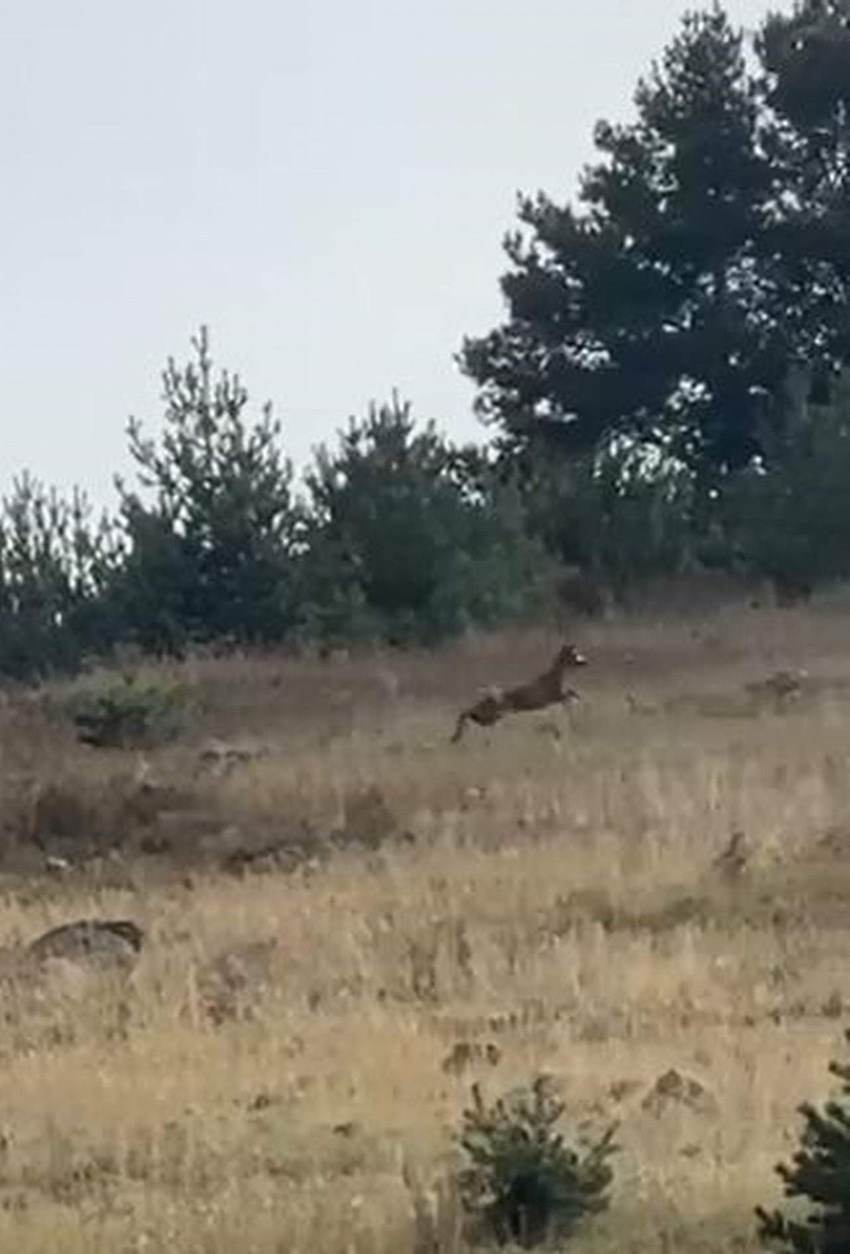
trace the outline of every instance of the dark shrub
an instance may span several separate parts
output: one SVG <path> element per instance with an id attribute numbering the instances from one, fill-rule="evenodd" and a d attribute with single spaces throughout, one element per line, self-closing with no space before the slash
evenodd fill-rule
<path id="1" fill-rule="evenodd" d="M 547 1077 L 539 1077 L 531 1084 L 486 1107 L 477 1084 L 472 1088 L 473 1106 L 464 1112 L 460 1143 L 471 1164 L 459 1174 L 458 1186 L 469 1221 L 469 1237 L 478 1244 L 494 1239 L 501 1245 L 513 1243 L 529 1248 L 554 1239 L 564 1241 L 571 1238 L 585 1217 L 601 1212 L 608 1206 L 607 1193 L 613 1174 L 607 1160 L 615 1150 L 612 1127 L 596 1142 L 580 1150 L 568 1148 L 556 1127 L 564 1111 L 564 1104 L 556 1100 Z"/>
<path id="2" fill-rule="evenodd" d="M 783 1182 L 787 1198 L 808 1198 L 813 1205 L 807 1214 L 794 1218 L 777 1211 L 769 1212 L 757 1207 L 760 1237 L 766 1246 L 802 1254 L 846 1254 L 850 1249 L 850 1105 L 845 1101 L 831 1100 L 820 1110 L 807 1102 L 800 1108 L 804 1123 L 799 1145 L 791 1165 L 779 1164 L 777 1171 Z M 845 1099 L 850 1097 L 850 1065 L 832 1063 L 829 1071 L 841 1080 L 841 1093 Z M 845 1036 L 850 1043 L 850 1031 Z"/>
<path id="3" fill-rule="evenodd" d="M 365 421 L 353 421 L 339 436 L 337 448 L 320 448 L 306 477 L 309 494 L 309 525 L 304 599 L 313 632 L 330 640 L 382 639 L 392 644 L 433 642 L 473 626 L 493 626 L 507 620 L 529 617 L 554 600 L 555 569 L 538 542 L 528 536 L 519 495 L 498 478 L 481 449 L 453 447 L 430 422 L 417 428 L 408 405 L 394 396 L 390 404 L 371 408 Z"/>
<path id="4" fill-rule="evenodd" d="M 178 697 L 175 691 L 155 684 L 141 685 L 131 678 L 104 688 L 78 693 L 69 700 L 68 709 L 77 729 L 78 737 L 82 742 L 98 748 L 148 748 L 171 741 L 180 730 L 180 713 Z"/>

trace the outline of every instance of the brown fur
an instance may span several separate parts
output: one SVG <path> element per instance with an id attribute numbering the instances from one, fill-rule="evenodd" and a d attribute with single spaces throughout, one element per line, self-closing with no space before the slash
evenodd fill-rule
<path id="1" fill-rule="evenodd" d="M 554 704 L 565 704 L 578 699 L 578 693 L 565 685 L 565 673 L 569 668 L 584 665 L 587 659 L 572 645 L 563 645 L 550 667 L 528 683 L 507 690 L 493 689 L 480 698 L 477 702 L 463 710 L 459 717 L 451 741 L 456 744 L 461 738 L 467 723 L 472 722 L 479 726 L 488 727 L 498 722 L 508 713 L 540 710 Z"/>

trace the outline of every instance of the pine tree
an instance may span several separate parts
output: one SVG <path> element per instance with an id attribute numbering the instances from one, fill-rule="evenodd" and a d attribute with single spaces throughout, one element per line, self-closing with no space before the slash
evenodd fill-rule
<path id="1" fill-rule="evenodd" d="M 141 493 L 118 482 L 130 552 L 115 596 L 130 634 L 146 646 L 158 649 L 178 648 L 189 641 L 267 642 L 282 639 L 294 623 L 292 576 L 301 516 L 292 494 L 292 468 L 279 449 L 280 428 L 267 404 L 256 422 L 247 421 L 248 394 L 238 377 L 226 371 L 214 375 L 206 328 L 192 341 L 196 359 L 179 368 L 172 359 L 163 374 L 164 426 L 159 440 L 146 437 L 139 422 L 131 419 L 128 429 L 131 456 L 137 464 Z"/>
<path id="2" fill-rule="evenodd" d="M 122 547 L 117 528 L 105 513 L 98 518 L 85 493 L 76 488 L 67 498 L 25 473 L 14 481 L 11 492 L 0 501 L 0 674 L 26 679 L 44 676 L 55 671 L 76 669 L 84 656 L 104 650 L 114 643 L 114 627 L 109 611 L 110 587 L 121 567 Z"/>
<path id="3" fill-rule="evenodd" d="M 830 382 L 850 360 L 850 317 L 847 312 L 850 281 L 850 0 L 800 0 L 790 15 L 772 14 L 764 23 L 756 44 L 763 72 L 761 91 L 772 116 L 765 130 L 765 149 L 773 167 L 776 193 L 762 243 L 763 260 L 772 259 L 776 298 L 799 364 L 806 363 L 812 372 L 816 399 L 828 400 Z"/>
<path id="4" fill-rule="evenodd" d="M 770 295 L 760 283 L 757 241 L 773 179 L 760 145 L 757 88 L 745 65 L 742 40 L 718 6 L 686 16 L 678 35 L 636 93 L 637 122 L 622 127 L 600 122 L 594 140 L 604 159 L 582 175 L 579 208 L 558 205 L 543 193 L 520 200 L 519 216 L 526 229 L 505 240 L 512 268 L 502 281 L 510 321 L 483 339 L 465 341 L 460 363 L 480 386 L 478 410 L 501 426 L 511 444 L 522 447 L 530 435 L 547 434 L 569 450 L 586 449 L 621 431 L 656 441 L 701 469 L 715 471 L 746 463 L 758 450 L 757 428 L 767 395 L 781 376 L 786 355 L 780 328 L 763 311 Z"/>
<path id="5" fill-rule="evenodd" d="M 793 1166 L 780 1165 L 777 1170 L 784 1183 L 785 1195 L 790 1198 L 809 1198 L 816 1209 L 803 1220 L 788 1218 L 777 1211 L 770 1213 L 758 1207 L 759 1235 L 765 1244 L 801 1254 L 846 1254 L 850 1249 L 850 1108 L 846 1102 L 831 1100 L 822 1111 L 807 1103 L 801 1107 L 804 1124 L 800 1147 L 794 1156 Z M 845 1098 L 850 1097 L 850 1065 L 832 1063 L 829 1070 L 842 1081 L 841 1092 Z"/>
<path id="6" fill-rule="evenodd" d="M 786 602 L 807 598 L 817 584 L 847 577 L 850 572 L 850 379 L 846 372 L 832 381 L 830 401 L 817 405 L 805 394 L 809 389 L 802 371 L 796 388 L 785 404 L 786 415 L 780 430 L 765 432 L 766 466 L 757 464 L 728 479 L 721 492 L 719 510 L 734 548 L 737 562 L 751 575 L 770 579 L 780 599 Z"/>
<path id="7" fill-rule="evenodd" d="M 486 456 L 472 448 L 457 448 L 444 438 L 433 423 L 416 425 L 410 406 L 394 395 L 390 404 L 371 406 L 365 420 L 351 420 L 333 448 L 321 447 L 306 475 L 310 522 L 305 583 L 315 629 L 323 636 L 379 635 L 396 644 L 451 635 L 473 624 L 488 625 L 532 611 L 544 600 L 553 572 L 539 545 L 528 537 L 517 495 L 491 475 Z"/>
<path id="8" fill-rule="evenodd" d="M 469 1219 L 467 1236 L 476 1244 L 509 1244 L 528 1249 L 556 1240 L 561 1249 L 587 1219 L 607 1209 L 613 1172 L 608 1159 L 618 1151 L 614 1140 L 615 1126 L 611 1126 L 596 1141 L 578 1148 L 569 1147 L 558 1127 L 566 1106 L 558 1099 L 550 1077 L 538 1076 L 529 1087 L 520 1088 L 487 1106 L 477 1085 L 472 1088 L 473 1105 L 465 1111 L 459 1141 L 469 1163 L 457 1175 L 460 1195 Z"/>

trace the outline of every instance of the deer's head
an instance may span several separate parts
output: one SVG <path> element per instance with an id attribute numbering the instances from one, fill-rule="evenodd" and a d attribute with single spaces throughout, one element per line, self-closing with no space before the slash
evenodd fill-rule
<path id="1" fill-rule="evenodd" d="M 556 660 L 556 665 L 560 668 L 576 667 L 586 665 L 588 660 L 573 644 L 566 644 L 561 647 L 558 653 Z"/>

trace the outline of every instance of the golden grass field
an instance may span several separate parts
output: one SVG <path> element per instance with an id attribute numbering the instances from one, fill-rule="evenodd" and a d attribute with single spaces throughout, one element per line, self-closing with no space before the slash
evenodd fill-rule
<path id="1" fill-rule="evenodd" d="M 119 1252 L 438 1254 L 461 1248 L 447 1180 L 457 1160 L 453 1137 L 475 1079 L 489 1098 L 544 1071 L 561 1081 L 570 1128 L 620 1122 L 611 1208 L 574 1242 L 578 1252 L 755 1250 L 753 1206 L 780 1202 L 774 1163 L 791 1155 L 799 1130 L 797 1103 L 831 1092 L 827 1061 L 842 1057 L 850 997 L 850 607 L 840 600 L 791 611 L 732 608 L 698 616 L 589 624 L 570 634 L 592 659 L 577 679 L 585 701 L 576 709 L 527 715 L 448 744 L 457 708 L 484 683 L 523 680 L 547 663 L 560 637 L 541 631 L 472 640 L 438 653 L 313 660 L 230 658 L 149 669 L 184 688 L 190 716 L 178 742 L 146 755 L 82 747 L 61 712 L 62 687 L 9 695 L 0 710 L 0 796 L 5 854 L 0 869 L 0 942 L 14 946 L 61 922 L 89 915 L 134 918 L 150 937 L 129 983 L 64 970 L 44 989 L 6 984 L 0 1027 L 0 1248 L 25 1254 Z M 347 848 L 289 871 L 262 864 L 238 876 L 220 869 L 226 852 L 343 826 L 358 791 L 375 786 L 385 812 Z M 265 755 L 220 771 L 198 758 L 209 737 L 264 745 Z M 703 1087 L 700 1101 L 643 1107 L 657 1079 L 672 1067 Z M 783 704 L 745 689 L 778 668 L 807 667 L 802 693 Z M 736 829 L 744 832 L 749 861 L 736 877 L 712 865 Z"/>

